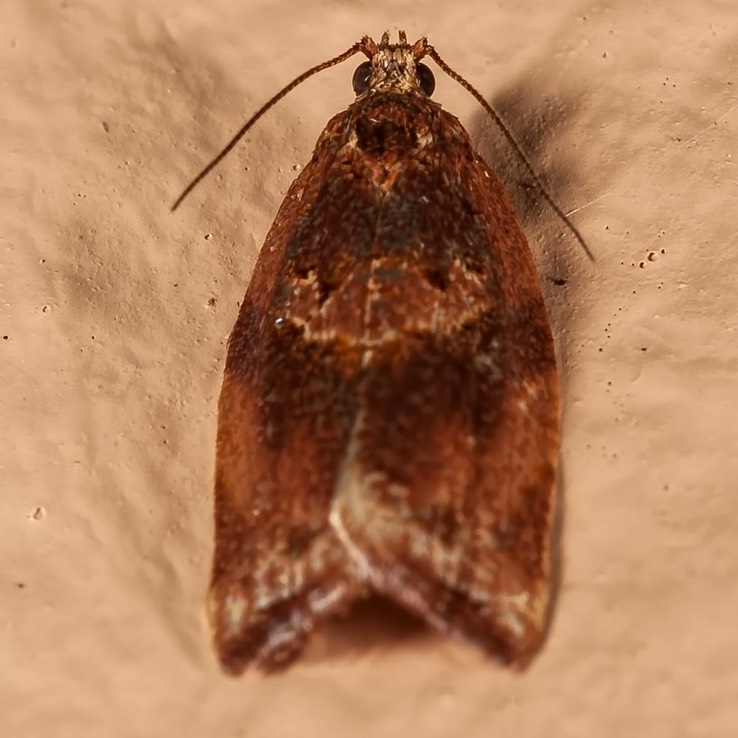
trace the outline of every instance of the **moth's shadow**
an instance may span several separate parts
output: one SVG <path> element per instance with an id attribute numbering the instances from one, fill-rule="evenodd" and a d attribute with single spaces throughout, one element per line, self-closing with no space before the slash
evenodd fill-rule
<path id="1" fill-rule="evenodd" d="M 346 615 L 329 619 L 310 641 L 306 651 L 306 659 L 317 663 L 325 660 L 344 659 L 351 657 L 360 658 L 383 651 L 394 651 L 399 648 L 413 648 L 430 643 L 440 637 L 428 628 L 421 620 L 394 603 L 377 595 L 370 595 L 367 599 L 357 602 Z"/>
<path id="2" fill-rule="evenodd" d="M 572 92 L 557 94 L 555 98 L 543 91 L 537 97 L 529 83 L 522 93 L 512 84 L 486 97 L 515 140 L 536 174 L 559 207 L 566 213 L 577 199 L 575 194 L 582 183 L 577 171 L 575 157 L 571 156 L 557 144 L 576 113 L 577 104 Z M 504 184 L 514 204 L 531 245 L 543 244 L 542 250 L 536 250 L 537 263 L 542 272 L 541 277 L 566 278 L 569 271 L 568 267 L 585 254 L 572 231 L 546 202 L 522 160 L 494 121 L 482 109 L 474 119 L 469 129 L 475 146 Z"/>
<path id="3" fill-rule="evenodd" d="M 563 542 L 566 520 L 565 492 L 565 472 L 560 454 L 557 480 L 556 501 L 554 508 L 551 535 L 551 549 L 550 600 L 544 628 L 544 649 L 558 611 L 558 602 L 563 580 L 565 560 L 563 554 Z"/>

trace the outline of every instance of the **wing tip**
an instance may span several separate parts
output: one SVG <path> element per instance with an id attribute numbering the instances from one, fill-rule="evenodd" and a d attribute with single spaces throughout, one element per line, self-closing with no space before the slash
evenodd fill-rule
<path id="1" fill-rule="evenodd" d="M 223 671 L 230 676 L 238 676 L 254 665 L 266 673 L 282 671 L 301 655 L 312 632 L 329 617 L 346 613 L 354 602 L 366 594 L 361 586 L 349 580 L 337 580 L 330 584 L 302 591 L 288 598 L 272 604 L 263 610 L 250 610 L 244 596 L 224 595 L 216 584 L 212 585 L 209 600 L 209 614 L 213 636 L 213 645 Z"/>

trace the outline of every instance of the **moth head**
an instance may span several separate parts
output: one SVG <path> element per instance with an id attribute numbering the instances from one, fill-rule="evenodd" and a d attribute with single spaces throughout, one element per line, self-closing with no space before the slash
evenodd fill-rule
<path id="1" fill-rule="evenodd" d="M 430 98 L 435 88 L 435 80 L 431 69 L 419 61 L 426 53 L 427 42 L 425 38 L 421 38 L 412 45 L 408 44 L 405 32 L 399 31 L 399 43 L 395 44 L 390 43 L 388 31 L 384 33 L 380 43 L 376 44 L 369 36 L 362 39 L 361 50 L 369 59 L 358 66 L 353 75 L 352 85 L 357 96 L 379 92 L 395 91 L 404 92 L 418 92 Z"/>

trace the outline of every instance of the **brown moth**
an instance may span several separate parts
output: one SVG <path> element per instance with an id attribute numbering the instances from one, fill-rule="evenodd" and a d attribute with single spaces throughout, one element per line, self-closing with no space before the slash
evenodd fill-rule
<path id="1" fill-rule="evenodd" d="M 307 166 L 292 184 L 268 234 L 231 335 L 219 406 L 215 492 L 215 548 L 208 607 L 216 649 L 225 671 L 237 674 L 251 664 L 273 669 L 296 657 L 317 625 L 372 592 L 400 604 L 439 631 L 471 641 L 509 664 L 525 662 L 541 645 L 549 605 L 551 532 L 559 438 L 559 397 L 554 346 L 542 294 L 526 239 L 505 189 L 474 148 L 460 121 L 432 100 L 433 73 L 419 61 L 427 55 L 489 107 L 440 57 L 424 38 L 410 46 L 403 31 L 398 44 L 364 38 L 345 53 L 300 76 L 251 120 L 309 75 L 361 51 L 369 58 L 354 73 L 355 102 L 328 123 Z"/>

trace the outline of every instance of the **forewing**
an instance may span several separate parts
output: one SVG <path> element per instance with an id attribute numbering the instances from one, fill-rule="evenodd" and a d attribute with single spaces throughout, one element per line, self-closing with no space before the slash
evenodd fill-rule
<path id="1" fill-rule="evenodd" d="M 441 631 L 457 633 L 512 663 L 534 652 L 542 639 L 549 595 L 550 541 L 559 430 L 558 386 L 554 348 L 543 300 L 528 246 L 504 188 L 473 150 L 457 119 L 441 113 L 422 140 L 429 141 L 398 173 L 382 207 L 376 249 L 388 256 L 375 258 L 367 304 L 367 339 L 375 339 L 365 357 L 365 372 L 358 390 L 357 415 L 337 491 L 332 520 L 339 534 L 377 590 L 407 606 Z M 394 214 L 413 213 L 413 222 L 406 225 Z M 408 255 L 404 261 L 390 256 L 402 251 Z"/>
<path id="2" fill-rule="evenodd" d="M 361 349 L 344 339 L 341 327 L 361 321 L 362 293 L 366 288 L 366 276 L 356 275 L 342 284 L 359 308 L 339 310 L 331 301 L 331 292 L 337 282 L 317 273 L 331 267 L 324 253 L 346 244 L 340 218 L 326 238 L 326 222 L 336 218 L 334 208 L 341 208 L 340 193 L 350 198 L 362 196 L 350 182 L 339 188 L 327 173 L 335 153 L 330 138 L 323 137 L 309 165 L 292 185 L 264 245 L 229 342 L 228 355 L 219 405 L 215 492 L 215 549 L 209 599 L 209 614 L 221 663 L 226 670 L 237 674 L 253 661 L 269 669 L 296 657 L 317 621 L 344 608 L 363 591 L 355 564 L 328 523 L 333 493 L 355 415 Z"/>

